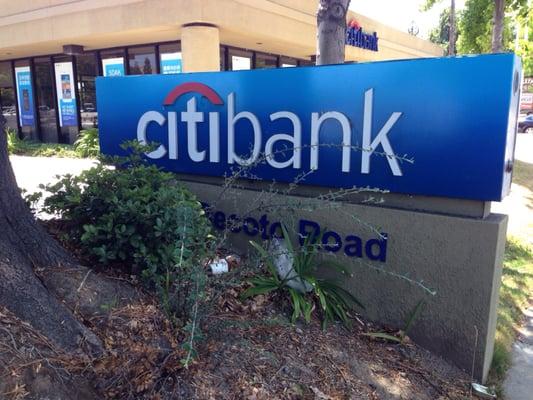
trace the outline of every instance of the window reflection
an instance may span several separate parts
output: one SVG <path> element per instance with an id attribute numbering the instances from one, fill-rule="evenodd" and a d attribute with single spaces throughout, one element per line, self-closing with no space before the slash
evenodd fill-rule
<path id="1" fill-rule="evenodd" d="M 77 82 L 78 86 L 81 121 L 82 129 L 96 128 L 98 125 L 98 119 L 96 109 L 96 96 L 95 79 L 98 74 L 95 53 L 81 55 L 76 57 L 77 67 Z"/>
<path id="2" fill-rule="evenodd" d="M 56 107 L 54 99 L 54 88 L 52 72 L 52 64 L 50 58 L 37 58 L 34 62 L 37 105 L 42 139 L 43 142 L 50 142 L 55 143 L 59 142 L 56 119 Z"/>
<path id="3" fill-rule="evenodd" d="M 277 58 L 276 56 L 268 55 L 269 54 L 256 53 L 256 64 L 255 68 L 258 69 L 272 68 L 276 68 L 277 66 Z"/>
<path id="4" fill-rule="evenodd" d="M 172 74 L 179 73 L 183 72 L 182 63 L 182 58 L 181 47 L 179 43 L 173 43 L 169 44 L 164 44 L 159 46 L 160 60 L 160 74 Z"/>
<path id="5" fill-rule="evenodd" d="M 0 65 L 0 106 L 2 114 L 6 121 L 6 127 L 17 130 L 17 125 L 16 103 L 12 71 L 10 62 L 2 62 Z"/>
<path id="6" fill-rule="evenodd" d="M 156 69 L 155 46 L 148 46 L 144 47 L 128 48 L 129 72 L 130 75 L 155 74 Z"/>

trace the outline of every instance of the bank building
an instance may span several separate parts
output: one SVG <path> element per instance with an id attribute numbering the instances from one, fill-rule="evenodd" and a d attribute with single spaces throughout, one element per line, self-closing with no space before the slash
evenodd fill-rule
<path id="1" fill-rule="evenodd" d="M 313 66 L 316 49 L 316 20 L 317 0 L 25 0 L 3 2 L 0 12 L 0 107 L 9 127 L 17 131 L 21 137 L 46 142 L 71 143 L 76 139 L 80 130 L 98 126 L 95 81 L 96 76 L 114 76 L 148 74 L 173 74 L 203 71 L 227 71 L 269 68 Z M 439 46 L 350 11 L 346 36 L 346 62 L 360 62 L 442 56 L 444 51 Z"/>

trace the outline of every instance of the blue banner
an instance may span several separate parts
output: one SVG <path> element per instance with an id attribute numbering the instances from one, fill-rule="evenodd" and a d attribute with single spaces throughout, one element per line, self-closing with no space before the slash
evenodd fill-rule
<path id="1" fill-rule="evenodd" d="M 78 125 L 76 101 L 75 91 L 73 86 L 74 78 L 72 62 L 61 62 L 59 63 L 55 63 L 55 71 L 56 83 L 57 97 L 59 108 L 59 121 L 61 127 L 74 126 Z"/>
<path id="2" fill-rule="evenodd" d="M 17 93 L 19 109 L 19 118 L 21 126 L 34 126 L 35 124 L 34 102 L 31 78 L 30 67 L 16 67 L 15 70 L 17 89 Z"/>
<path id="3" fill-rule="evenodd" d="M 68 126 L 77 126 L 77 120 L 76 103 L 72 100 L 65 100 L 61 99 L 60 102 L 61 122 L 61 126 L 67 127 Z"/>
<path id="4" fill-rule="evenodd" d="M 300 184 L 340 188 L 363 187 L 379 188 L 397 193 L 481 200 L 501 200 L 509 190 L 514 146 L 521 66 L 519 58 L 511 54 L 424 59 L 283 69 L 107 78 L 97 77 L 97 96 L 101 149 L 106 154 L 124 154 L 119 146 L 125 140 L 160 143 L 159 147 L 147 156 L 153 163 L 170 171 L 223 177 L 240 168 L 245 168 L 247 178 L 292 182 L 298 179 Z"/>

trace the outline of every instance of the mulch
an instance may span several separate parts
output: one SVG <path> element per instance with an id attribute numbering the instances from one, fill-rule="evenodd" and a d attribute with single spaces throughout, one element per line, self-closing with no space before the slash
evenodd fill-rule
<path id="1" fill-rule="evenodd" d="M 249 270 L 239 268 L 240 259 L 232 254 L 230 274 L 208 277 L 208 312 L 201 321 L 204 340 L 198 343 L 198 356 L 189 368 L 184 368 L 181 361 L 186 354 L 182 346 L 187 334 L 172 325 L 161 310 L 156 297 L 147 294 L 140 302 L 121 307 L 110 307 L 109 312 L 84 321 L 104 342 L 105 354 L 92 358 L 81 352 L 69 354 L 57 349 L 45 337 L 5 309 L 0 308 L 0 399 L 25 399 L 50 397 L 56 399 L 245 399 L 249 400 L 274 399 L 386 399 L 470 399 L 468 375 L 414 344 L 407 339 L 401 344 L 370 338 L 363 333 L 388 329 L 371 323 L 354 314 L 352 327 L 348 329 L 336 323 L 323 330 L 317 318 L 308 323 L 290 324 L 290 307 L 279 294 L 260 295 L 243 301 L 240 296 L 247 286 L 246 279 L 250 274 Z M 55 225 L 51 232 L 58 238 L 61 228 Z"/>

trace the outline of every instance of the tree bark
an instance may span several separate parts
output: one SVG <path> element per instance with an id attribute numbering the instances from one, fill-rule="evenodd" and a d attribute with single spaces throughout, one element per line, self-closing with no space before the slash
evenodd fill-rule
<path id="1" fill-rule="evenodd" d="M 504 24 L 505 4 L 505 0 L 494 0 L 493 28 L 492 43 L 492 52 L 494 53 L 503 52 L 503 32 Z"/>
<path id="2" fill-rule="evenodd" d="M 344 63 L 345 59 L 346 23 L 346 17 L 350 0 L 319 0 L 319 5 L 317 15 L 317 50 L 316 65 L 335 64 Z"/>
<path id="3" fill-rule="evenodd" d="M 450 10 L 449 27 L 449 38 L 448 55 L 456 55 L 456 17 L 455 0 L 451 0 Z"/>
<path id="4" fill-rule="evenodd" d="M 95 274 L 85 267 L 78 264 L 37 222 L 21 197 L 8 156 L 6 135 L 4 129 L 5 120 L 0 116 L 0 303 L 21 319 L 26 321 L 61 348 L 71 351 L 81 347 L 89 353 L 98 353 L 103 349 L 99 338 L 77 319 L 74 314 L 89 318 L 99 311 L 103 302 L 116 303 L 124 298 L 136 298 L 136 294 L 131 286 Z"/>

